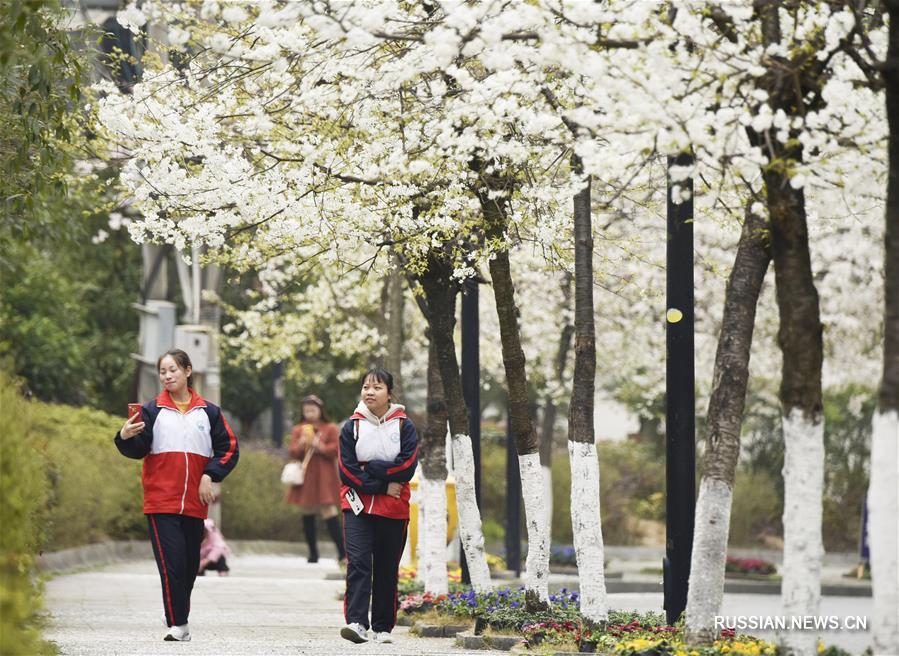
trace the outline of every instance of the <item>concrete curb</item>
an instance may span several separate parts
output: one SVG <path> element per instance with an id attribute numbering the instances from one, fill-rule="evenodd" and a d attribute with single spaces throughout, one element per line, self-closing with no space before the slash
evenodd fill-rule
<path id="1" fill-rule="evenodd" d="M 153 555 L 149 540 L 130 540 L 105 542 L 53 552 L 41 553 L 36 560 L 38 571 L 47 574 L 57 574 L 85 568 L 99 567 L 119 562 L 148 559 L 152 561 Z M 227 540 L 235 555 L 258 554 L 305 557 L 308 551 L 305 543 L 282 541 L 250 540 Z M 632 578 L 621 578 L 621 573 L 611 572 L 606 576 L 607 593 L 662 593 L 661 581 L 653 578 L 638 579 Z M 760 581 L 727 579 L 725 583 L 725 593 L 780 594 L 780 581 Z M 840 582 L 824 582 L 820 593 L 826 596 L 872 597 L 870 582 L 845 583 Z M 579 590 L 579 581 L 576 574 L 552 574 L 549 584 L 551 594 L 557 592 L 564 587 L 571 591 Z M 320 543 L 319 552 L 326 557 L 336 557 L 336 550 L 331 543 Z M 502 582 L 502 586 L 514 587 L 524 583 L 520 580 L 497 576 Z"/>
<path id="2" fill-rule="evenodd" d="M 82 546 L 53 552 L 44 552 L 38 555 L 36 562 L 39 571 L 46 574 L 57 574 L 85 568 L 100 567 L 116 563 L 154 558 L 149 539 L 145 540 L 111 541 Z M 235 555 L 252 554 L 280 555 L 304 557 L 308 554 L 306 544 L 283 541 L 242 540 L 228 540 L 228 544 Z M 324 556 L 336 556 L 336 549 L 331 545 L 320 545 L 319 550 Z"/>
<path id="3" fill-rule="evenodd" d="M 433 625 L 421 624 L 414 622 L 410 630 L 412 634 L 422 638 L 437 637 L 453 638 L 463 633 L 469 632 L 473 629 L 471 624 L 459 624 Z"/>
<path id="4" fill-rule="evenodd" d="M 606 578 L 606 588 L 608 593 L 663 593 L 662 582 L 653 580 L 613 579 Z M 777 595 L 781 593 L 781 585 L 779 581 L 755 581 L 725 580 L 724 593 L 739 594 L 772 594 Z M 872 597 L 872 591 L 869 583 L 848 584 L 834 583 L 821 583 L 821 596 Z M 557 593 L 564 587 L 569 591 L 579 591 L 579 583 L 577 577 L 564 580 L 551 580 L 549 584 L 550 593 Z M 516 581 L 516 585 L 521 584 L 520 580 Z"/>
<path id="5" fill-rule="evenodd" d="M 524 637 L 520 636 L 501 636 L 479 635 L 469 632 L 466 632 L 456 635 L 456 645 L 464 649 L 471 650 L 493 650 L 508 651 L 522 643 Z"/>
<path id="6" fill-rule="evenodd" d="M 105 542 L 67 549 L 55 552 L 44 552 L 37 557 L 36 562 L 39 571 L 48 574 L 63 573 L 73 570 L 102 566 L 118 562 L 148 559 L 154 558 L 149 540 L 132 540 L 126 541 Z"/>

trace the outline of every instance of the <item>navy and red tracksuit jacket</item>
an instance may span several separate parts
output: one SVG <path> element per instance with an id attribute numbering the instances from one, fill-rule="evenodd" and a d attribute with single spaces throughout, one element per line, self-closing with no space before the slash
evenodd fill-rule
<path id="1" fill-rule="evenodd" d="M 356 490 L 364 506 L 364 513 L 395 519 L 409 520 L 410 481 L 416 470 L 419 445 L 418 435 L 412 421 L 407 418 L 402 406 L 395 406 L 384 420 L 375 424 L 361 412 L 357 410 L 342 426 L 339 443 L 339 469 L 342 483 L 341 494 L 341 507 L 345 510 L 352 510 L 345 494 L 352 488 Z M 388 482 L 403 483 L 400 499 L 386 494 Z M 367 454 L 378 454 L 379 458 L 368 459 Z"/>
<path id="2" fill-rule="evenodd" d="M 143 510 L 145 514 L 167 513 L 177 514 L 206 519 L 209 506 L 200 502 L 198 489 L 202 474 L 208 474 L 214 483 L 221 481 L 237 464 L 239 451 L 237 439 L 219 407 L 205 400 L 191 389 L 191 399 L 187 411 L 182 414 L 166 389 L 155 398 L 142 406 L 141 416 L 145 426 L 142 432 L 125 441 L 118 433 L 114 439 L 118 450 L 128 458 L 143 459 L 142 481 L 144 494 Z"/>

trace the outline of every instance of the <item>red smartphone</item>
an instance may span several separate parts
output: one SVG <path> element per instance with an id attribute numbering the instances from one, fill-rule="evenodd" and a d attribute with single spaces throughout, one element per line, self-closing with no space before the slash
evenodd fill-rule
<path id="1" fill-rule="evenodd" d="M 128 418 L 130 419 L 141 414 L 141 403 L 128 403 Z"/>

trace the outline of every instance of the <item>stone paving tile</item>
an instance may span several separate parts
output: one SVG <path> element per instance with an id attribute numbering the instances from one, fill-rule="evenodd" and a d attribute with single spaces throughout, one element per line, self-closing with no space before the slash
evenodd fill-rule
<path id="1" fill-rule="evenodd" d="M 494 651 L 467 651 L 454 647 L 452 639 L 422 639 L 409 635 L 406 627 L 395 628 L 393 645 L 354 645 L 340 638 L 338 632 L 343 623 L 342 603 L 336 598 L 343 589 L 343 581 L 325 579 L 326 574 L 337 570 L 333 559 L 309 566 L 302 558 L 265 555 L 249 555 L 232 558 L 230 577 L 207 576 L 198 578 L 192 598 L 191 626 L 192 642 L 186 643 L 165 642 L 160 586 L 155 564 L 151 561 L 120 563 L 96 570 L 52 577 L 46 584 L 45 595 L 51 621 L 45 636 L 58 644 L 62 656 L 133 656 L 157 654 L 236 656 L 309 654 L 330 656 L 475 654 L 484 655 L 505 653 Z"/>

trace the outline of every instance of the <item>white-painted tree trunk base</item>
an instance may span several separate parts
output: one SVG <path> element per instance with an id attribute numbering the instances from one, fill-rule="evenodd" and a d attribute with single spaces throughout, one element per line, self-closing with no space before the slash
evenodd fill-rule
<path id="1" fill-rule="evenodd" d="M 685 622 L 688 639 L 705 641 L 718 637 L 714 617 L 721 614 L 725 579 L 725 570 L 730 518 L 733 494 L 731 486 L 721 480 L 703 477 L 697 502 Z"/>
<path id="2" fill-rule="evenodd" d="M 568 441 L 571 471 L 571 515 L 574 543 L 578 568 L 582 615 L 596 623 L 608 620 L 608 601 L 604 577 L 604 544 L 601 530 L 599 472 L 596 444 Z"/>
<path id="3" fill-rule="evenodd" d="M 823 553 L 822 528 L 824 462 L 823 418 L 806 419 L 802 410 L 794 408 L 783 419 L 783 431 L 785 444 L 784 485 L 784 550 L 782 580 L 782 597 L 785 616 L 818 616 L 820 607 L 821 572 Z M 796 655 L 815 654 L 818 637 L 814 631 L 788 631 L 779 636 L 781 644 Z"/>
<path id="4" fill-rule="evenodd" d="M 548 586 L 550 546 L 543 500 L 544 488 L 542 468 L 538 453 L 519 455 L 519 462 L 522 494 L 524 502 L 526 525 L 528 532 L 528 551 L 526 561 L 526 569 L 525 584 L 527 589 L 535 591 L 541 600 L 548 600 Z"/>
<path id="5" fill-rule="evenodd" d="M 421 546 L 418 573 L 424 584 L 425 592 L 437 595 L 448 593 L 448 574 L 445 556 L 446 548 L 447 514 L 446 481 L 439 479 L 428 479 L 421 475 L 419 486 L 420 491 L 421 507 L 419 526 L 419 542 Z"/>
<path id="6" fill-rule="evenodd" d="M 474 482 L 474 460 L 470 436 L 461 434 L 452 436 L 452 448 L 456 490 L 456 498 L 459 520 L 459 531 L 462 547 L 465 555 L 472 586 L 478 592 L 485 592 L 492 589 L 491 578 L 486 558 L 481 518 L 476 501 Z"/>
<path id="7" fill-rule="evenodd" d="M 899 654 L 899 478 L 899 413 L 893 411 L 882 413 L 878 411 L 873 416 L 870 478 L 867 501 L 868 509 L 868 540 L 870 555 L 874 609 L 872 630 L 874 654 Z"/>
<path id="8" fill-rule="evenodd" d="M 548 533 L 550 544 L 552 544 L 552 527 L 553 505 L 553 486 L 552 471 L 550 467 L 546 466 L 542 466 L 543 484 L 544 513 L 546 529 Z"/>

